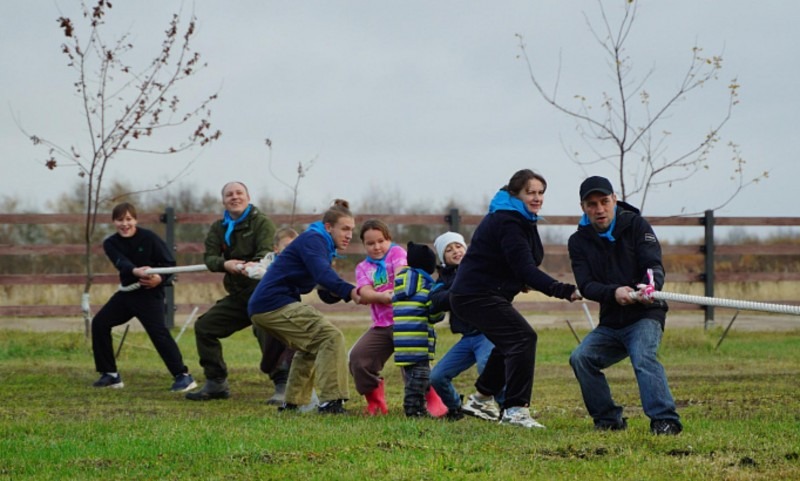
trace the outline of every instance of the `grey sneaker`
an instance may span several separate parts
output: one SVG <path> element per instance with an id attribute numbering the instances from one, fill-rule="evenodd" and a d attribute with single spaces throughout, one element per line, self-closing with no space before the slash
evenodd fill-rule
<path id="1" fill-rule="evenodd" d="M 536 421 L 531 417 L 529 408 L 525 407 L 512 407 L 505 410 L 500 423 L 504 424 L 529 428 L 545 429 L 545 426 Z"/>
<path id="2" fill-rule="evenodd" d="M 465 414 L 489 421 L 497 421 L 500 417 L 500 413 L 499 408 L 493 397 L 487 400 L 479 400 L 475 394 L 471 394 L 461 408 L 464 414 Z"/>
<path id="3" fill-rule="evenodd" d="M 211 379 L 207 379 L 204 385 L 199 391 L 187 393 L 185 397 L 189 400 L 198 401 L 205 401 L 217 399 L 226 399 L 230 397 L 230 392 L 227 380 L 217 381 Z"/>
<path id="4" fill-rule="evenodd" d="M 313 411 L 319 407 L 320 402 L 315 389 L 312 389 L 312 393 L 311 400 L 308 404 L 299 406 L 299 411 L 302 413 L 307 413 Z"/>
<path id="5" fill-rule="evenodd" d="M 93 383 L 93 387 L 100 388 L 108 388 L 119 389 L 124 387 L 124 384 L 119 373 L 115 376 L 108 373 L 102 373 L 101 377 Z"/>

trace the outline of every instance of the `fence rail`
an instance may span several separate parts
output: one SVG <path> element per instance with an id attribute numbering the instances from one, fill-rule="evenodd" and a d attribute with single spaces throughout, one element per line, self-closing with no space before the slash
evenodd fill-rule
<path id="1" fill-rule="evenodd" d="M 663 245 L 664 257 L 694 255 L 702 257 L 704 268 L 702 272 L 669 272 L 669 282 L 703 282 L 706 296 L 713 297 L 715 283 L 727 282 L 800 281 L 800 273 L 795 270 L 760 272 L 739 272 L 717 269 L 716 260 L 723 256 L 800 256 L 800 244 L 717 245 L 714 228 L 724 226 L 800 226 L 800 217 L 715 217 L 713 211 L 707 211 L 703 217 L 647 217 L 653 226 L 702 227 L 704 231 L 704 242 L 700 244 Z M 220 217 L 215 213 L 177 213 L 169 207 L 164 213 L 141 213 L 138 218 L 141 224 L 166 224 L 166 240 L 173 245 L 177 254 L 198 254 L 204 251 L 203 242 L 175 241 L 175 225 L 209 225 Z M 443 229 L 458 230 L 465 226 L 475 226 L 482 220 L 482 215 L 461 215 L 457 209 L 452 209 L 444 215 L 430 214 L 364 214 L 356 216 L 356 222 L 360 223 L 369 218 L 380 218 L 390 225 L 410 225 L 439 226 Z M 68 256 L 85 254 L 85 246 L 81 244 L 7 244 L 0 244 L 0 256 Z M 38 273 L 12 274 L 0 273 L 0 285 L 23 285 L 84 284 L 86 273 Z M 0 225 L 18 225 L 83 224 L 86 214 L 35 214 L 0 214 Z M 32 305 L 22 306 L 0 305 L 0 316 L 43 316 L 80 314 L 80 306 L 48 305 Z M 276 225 L 307 225 L 319 219 L 319 214 L 298 214 L 293 216 L 277 214 L 269 216 Z M 194 273 L 178 276 L 177 285 L 221 282 L 221 273 Z M 519 308 L 542 309 L 556 311 L 575 308 L 566 303 L 521 301 Z M 541 224 L 575 226 L 579 220 L 579 216 L 547 216 Z M 168 325 L 173 326 L 173 314 L 187 312 L 196 305 L 176 305 L 168 301 Z M 545 245 L 548 258 L 568 256 L 566 246 L 562 244 Z M 119 281 L 115 273 L 95 273 L 92 281 L 97 284 L 113 284 Z M 572 281 L 572 272 L 549 272 L 552 276 L 565 281 Z M 347 252 L 351 254 L 364 255 L 359 243 L 352 243 Z M 713 322 L 714 307 L 704 306 L 706 322 Z M 343 304 L 326 308 L 341 311 L 353 310 L 351 306 Z M 673 304 L 674 309 L 701 309 L 695 306 Z M 92 254 L 102 254 L 102 246 L 98 244 L 91 247 Z M 797 299 L 774 301 L 787 304 L 800 304 Z M 174 299 L 171 289 L 167 295 Z"/>

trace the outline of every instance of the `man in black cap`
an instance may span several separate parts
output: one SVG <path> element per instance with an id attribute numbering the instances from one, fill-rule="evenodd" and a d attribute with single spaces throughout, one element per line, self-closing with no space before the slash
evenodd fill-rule
<path id="1" fill-rule="evenodd" d="M 600 325 L 587 335 L 570 357 L 570 363 L 580 385 L 586 407 L 594 422 L 595 428 L 601 430 L 621 430 L 627 427 L 626 418 L 622 417 L 623 408 L 614 403 L 609 386 L 602 370 L 629 356 L 638 384 L 643 410 L 650 419 L 650 430 L 655 434 L 676 435 L 683 430 L 663 367 L 656 357 L 664 329 L 667 305 L 647 295 L 646 288 L 660 290 L 665 278 L 660 245 L 650 224 L 640 215 L 637 209 L 622 201 L 618 201 L 609 180 L 603 177 L 594 176 L 586 179 L 580 186 L 581 207 L 584 212 L 577 231 L 569 238 L 568 249 L 576 282 L 583 297 L 600 303 Z M 631 294 L 638 291 L 640 295 L 634 298 Z"/>

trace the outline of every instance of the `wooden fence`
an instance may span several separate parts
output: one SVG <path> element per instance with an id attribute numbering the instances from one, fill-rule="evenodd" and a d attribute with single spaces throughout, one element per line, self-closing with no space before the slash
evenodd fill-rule
<path id="1" fill-rule="evenodd" d="M 701 255 L 703 259 L 703 271 L 668 272 L 669 282 L 703 283 L 705 295 L 713 298 L 716 284 L 725 282 L 800 281 L 800 272 L 793 270 L 755 272 L 717 271 L 717 259 L 726 256 L 800 256 L 800 243 L 743 245 L 724 245 L 716 242 L 715 229 L 724 226 L 762 227 L 767 226 L 800 226 L 800 217 L 715 217 L 713 211 L 707 211 L 703 217 L 647 217 L 653 226 L 703 227 L 703 242 L 699 244 L 663 245 L 665 261 L 671 256 Z M 177 253 L 203 253 L 203 239 L 175 239 L 176 224 L 192 224 L 209 225 L 219 218 L 219 214 L 199 213 L 177 213 L 169 207 L 164 213 L 143 213 L 138 216 L 141 225 L 165 224 L 165 239 L 168 245 L 173 245 Z M 418 225 L 458 231 L 467 226 L 474 227 L 480 222 L 482 215 L 461 215 L 456 208 L 443 215 L 424 215 L 368 214 L 356 216 L 357 224 L 368 218 L 380 218 L 390 225 Z M 48 245 L 30 244 L 0 244 L 0 256 L 76 256 L 84 254 L 85 248 L 82 244 L 65 244 Z M 38 285 L 57 284 L 84 284 L 86 273 L 12 274 L 1 272 L 0 285 L 29 285 L 33 288 Z M 86 217 L 80 214 L 0 214 L 0 225 L 73 224 L 82 225 Z M 80 315 L 80 306 L 48 305 L 5 305 L 0 300 L 0 316 L 65 316 Z M 289 215 L 270 215 L 275 225 L 307 225 L 319 219 L 319 214 L 300 214 L 291 219 Z M 193 273 L 180 276 L 180 282 L 176 286 L 198 283 L 221 283 L 221 273 Z M 575 308 L 566 303 L 528 302 L 519 307 L 525 309 L 555 311 Z M 168 324 L 172 328 L 174 312 L 189 312 L 194 305 L 174 305 L 174 292 L 170 288 L 167 301 Z M 576 216 L 547 216 L 542 225 L 575 226 L 580 218 Z M 567 250 L 564 244 L 545 245 L 548 260 L 566 258 Z M 673 303 L 672 309 L 704 309 L 707 324 L 714 320 L 714 308 Z M 119 282 L 116 273 L 99 273 L 94 275 L 94 284 L 111 284 Z M 568 268 L 555 271 L 547 270 L 551 275 L 565 282 L 574 282 Z M 363 255 L 361 244 L 355 241 L 348 250 L 349 254 Z M 800 304 L 799 299 L 782 299 L 771 301 L 784 304 Z M 354 309 L 350 304 L 327 307 L 327 309 L 346 310 Z M 103 253 L 100 244 L 93 246 L 93 253 Z M 569 263 L 560 262 L 555 265 L 565 266 Z M 200 309 L 209 307 L 201 304 Z"/>

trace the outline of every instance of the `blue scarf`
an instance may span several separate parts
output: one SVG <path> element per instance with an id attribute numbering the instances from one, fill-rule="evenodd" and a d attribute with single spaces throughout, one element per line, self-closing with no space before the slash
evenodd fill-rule
<path id="1" fill-rule="evenodd" d="M 327 231 L 324 226 L 323 222 L 318 221 L 313 223 L 309 226 L 308 230 L 316 232 L 322 235 L 326 241 L 327 247 L 327 251 L 326 253 L 332 263 L 333 258 L 338 256 L 336 250 L 335 244 L 331 235 Z"/>
<path id="2" fill-rule="evenodd" d="M 367 255 L 366 261 L 371 264 L 377 267 L 375 272 L 373 275 L 373 286 L 377 288 L 377 287 L 382 286 L 388 283 L 388 274 L 386 266 L 385 260 L 392 248 L 397 245 L 395 243 L 391 243 L 390 248 L 382 258 L 378 259 L 374 259 L 368 256 Z"/>
<path id="3" fill-rule="evenodd" d="M 248 206 L 242 214 L 241 216 L 234 220 L 230 215 L 230 214 L 227 210 L 224 212 L 222 224 L 223 227 L 227 226 L 226 232 L 224 236 L 225 243 L 229 246 L 231 245 L 230 239 L 236 225 L 237 225 L 246 219 L 250 212 L 253 204 L 248 204 Z"/>
<path id="4" fill-rule="evenodd" d="M 609 227 L 606 231 L 601 233 L 596 231 L 599 236 L 608 240 L 609 242 L 614 243 L 615 239 L 612 234 L 616 223 L 618 213 L 616 208 L 615 211 L 615 215 Z M 584 213 L 579 222 L 579 226 L 591 225 L 587 214 Z"/>
<path id="5" fill-rule="evenodd" d="M 527 219 L 533 222 L 538 221 L 538 216 L 528 210 L 524 203 L 518 198 L 511 195 L 507 190 L 499 190 L 490 203 L 489 213 L 493 213 L 499 210 L 511 211 L 515 211 L 520 213 Z"/>

